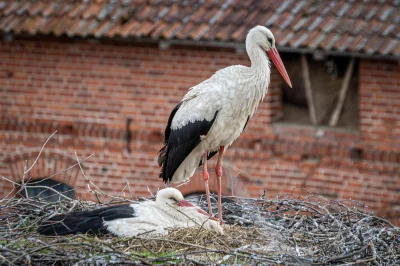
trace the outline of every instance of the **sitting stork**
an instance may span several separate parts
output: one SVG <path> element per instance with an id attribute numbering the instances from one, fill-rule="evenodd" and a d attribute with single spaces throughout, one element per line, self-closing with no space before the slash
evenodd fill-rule
<path id="1" fill-rule="evenodd" d="M 223 234 L 223 229 L 220 225 L 218 220 L 214 218 L 199 208 L 186 201 L 178 190 L 173 188 L 165 188 L 157 193 L 156 200 L 133 204 L 125 204 L 107 207 L 95 210 L 58 215 L 42 223 L 37 231 L 41 234 L 48 235 L 65 235 L 82 233 L 83 234 L 113 234 L 120 237 L 127 236 L 134 236 L 147 232 L 151 233 L 168 234 L 167 228 L 202 227 L 208 230 L 215 231 L 220 234 Z"/>
<path id="2" fill-rule="evenodd" d="M 270 80 L 270 64 L 268 57 L 272 60 L 279 72 L 290 87 L 292 86 L 288 75 L 275 46 L 275 39 L 270 30 L 262 26 L 256 26 L 249 31 L 246 40 L 246 50 L 251 62 L 251 67 L 238 65 L 227 67 L 218 71 L 210 78 L 191 88 L 176 107 L 171 112 L 165 132 L 164 147 L 159 151 L 158 163 L 161 168 L 160 177 L 163 181 L 176 183 L 185 181 L 192 176 L 197 168 L 203 165 L 202 171 L 206 189 L 209 213 L 212 214 L 208 181 L 207 160 L 219 152 L 215 170 L 217 175 L 218 191 L 218 218 L 222 224 L 221 195 L 222 159 L 225 151 L 239 136 L 245 128 L 249 119 L 254 114 L 260 101 L 262 101 L 267 91 Z"/>

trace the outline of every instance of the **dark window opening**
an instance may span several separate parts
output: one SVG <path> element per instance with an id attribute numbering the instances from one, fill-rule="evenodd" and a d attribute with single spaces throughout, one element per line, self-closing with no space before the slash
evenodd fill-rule
<path id="1" fill-rule="evenodd" d="M 75 193 L 74 189 L 70 186 L 64 183 L 60 183 L 51 179 L 36 179 L 26 183 L 27 187 L 20 192 L 20 197 L 31 198 L 41 200 L 49 202 L 56 202 L 63 199 L 63 195 L 72 199 L 75 197 Z"/>
<path id="2" fill-rule="evenodd" d="M 286 53 L 281 56 L 293 85 L 293 89 L 283 82 L 282 91 L 283 115 L 280 121 L 306 125 L 313 125 L 330 126 L 340 128 L 355 129 L 359 129 L 358 80 L 358 60 L 354 59 L 352 67 L 350 63 L 351 59 L 347 57 L 324 56 L 320 57 L 309 55 L 305 55 L 305 62 L 302 58 L 303 55 L 291 53 Z M 341 91 L 344 96 L 344 100 L 341 108 L 337 108 L 340 104 L 340 97 Z M 347 70 L 350 73 L 348 82 L 344 82 Z M 311 93 L 307 97 L 307 79 L 310 83 L 309 90 Z M 314 114 L 309 110 L 310 106 L 310 101 L 314 110 Z M 333 116 L 337 116 L 337 122 L 332 122 Z"/>
<path id="3" fill-rule="evenodd" d="M 350 155 L 352 160 L 362 160 L 363 158 L 363 150 L 359 148 L 352 148 L 350 151 Z"/>

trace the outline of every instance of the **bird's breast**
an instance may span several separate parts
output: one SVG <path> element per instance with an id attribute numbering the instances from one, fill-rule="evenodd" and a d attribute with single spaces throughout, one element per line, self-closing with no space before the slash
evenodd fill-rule
<path id="1" fill-rule="evenodd" d="M 230 146 L 234 140 L 236 140 L 240 135 L 243 129 L 248 117 L 244 115 L 234 116 L 230 113 L 226 113 L 221 110 L 217 117 L 215 122 L 208 135 L 202 140 L 206 142 L 208 151 L 214 151 L 218 150 L 220 146 Z"/>

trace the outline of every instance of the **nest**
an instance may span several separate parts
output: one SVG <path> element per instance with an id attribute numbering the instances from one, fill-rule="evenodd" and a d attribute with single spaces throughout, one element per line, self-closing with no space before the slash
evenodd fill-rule
<path id="1" fill-rule="evenodd" d="M 245 264 L 322 265 L 398 265 L 400 261 L 400 238 L 399 229 L 386 220 L 375 216 L 361 203 L 354 201 L 341 202 L 329 200 L 319 196 L 309 194 L 301 196 L 286 195 L 275 199 L 259 198 L 259 199 L 228 197 L 223 197 L 223 209 L 225 221 L 225 234 L 221 236 L 201 228 L 171 229 L 168 236 L 145 234 L 136 237 L 120 238 L 109 235 L 103 236 L 78 235 L 51 237 L 39 236 L 36 231 L 41 222 L 57 214 L 75 211 L 88 210 L 104 207 L 107 203 L 98 204 L 80 200 L 72 200 L 62 196 L 59 202 L 51 203 L 38 199 L 13 197 L 2 199 L 0 209 L 0 260 L 2 265 L 75 265 L 90 264 L 94 265 L 153 264 L 157 263 L 164 264 Z M 202 198 L 198 203 L 202 206 L 207 204 Z M 120 202 L 128 201 L 120 198 Z"/>

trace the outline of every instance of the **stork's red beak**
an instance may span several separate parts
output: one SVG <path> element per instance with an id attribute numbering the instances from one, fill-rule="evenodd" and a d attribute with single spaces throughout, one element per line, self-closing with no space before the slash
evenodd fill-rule
<path id="1" fill-rule="evenodd" d="M 178 204 L 178 206 L 183 207 L 195 207 L 194 205 L 185 200 L 181 200 Z"/>
<path id="2" fill-rule="evenodd" d="M 282 76 L 287 84 L 292 88 L 292 85 L 289 77 L 285 68 L 278 52 L 276 48 L 270 48 L 270 49 L 267 53 L 270 59 L 271 59 L 278 70 L 279 72 Z"/>
<path id="3" fill-rule="evenodd" d="M 178 204 L 178 206 L 183 207 L 196 207 L 198 212 L 201 214 L 206 215 L 204 216 L 209 216 L 210 218 L 208 219 L 212 220 L 217 221 L 219 222 L 220 221 L 216 218 L 212 216 L 208 213 L 207 213 L 198 207 L 185 200 L 181 200 Z"/>

